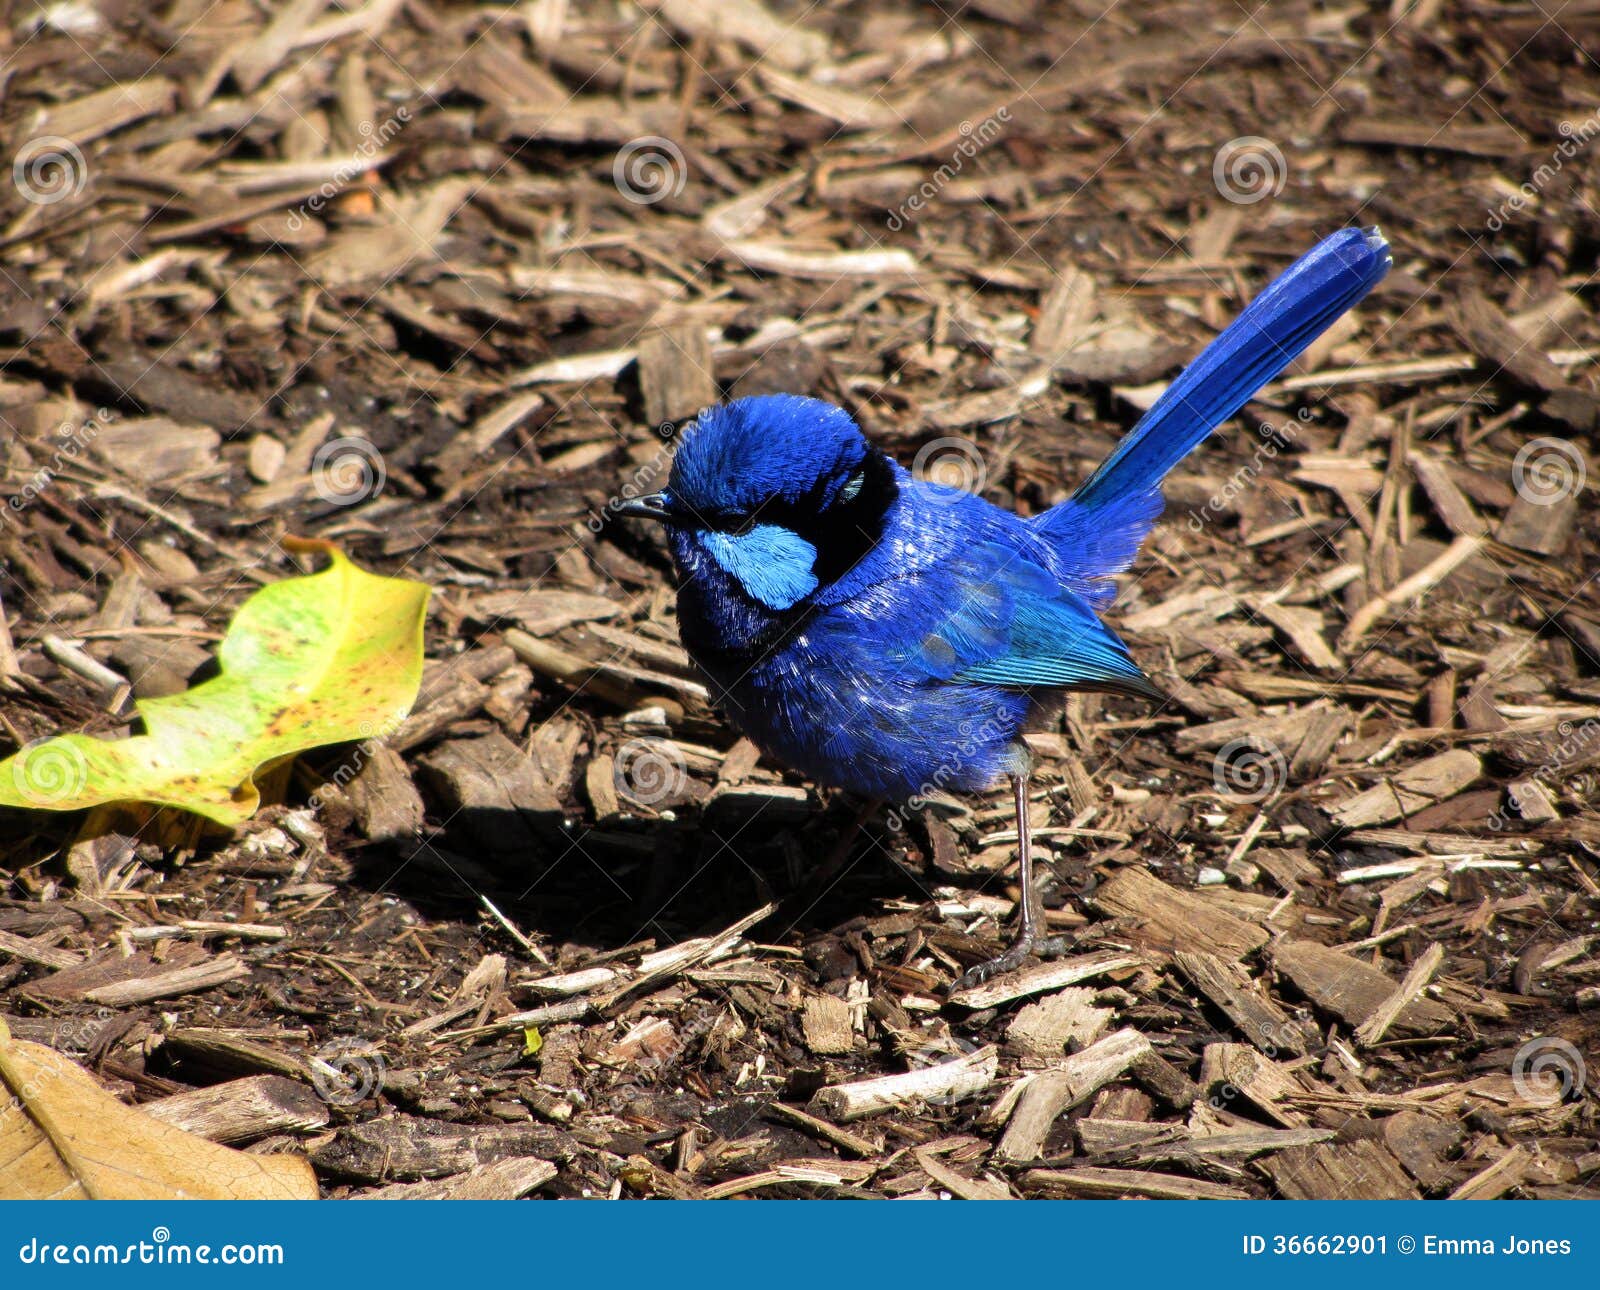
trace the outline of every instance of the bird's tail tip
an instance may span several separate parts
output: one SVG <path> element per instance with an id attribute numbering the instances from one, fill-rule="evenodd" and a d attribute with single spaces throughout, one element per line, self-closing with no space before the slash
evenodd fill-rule
<path id="1" fill-rule="evenodd" d="M 1376 277 L 1381 277 L 1393 265 L 1392 248 L 1378 224 L 1366 227 L 1350 229 L 1346 233 L 1358 235 L 1350 240 L 1354 244 L 1359 238 L 1359 253 Z"/>

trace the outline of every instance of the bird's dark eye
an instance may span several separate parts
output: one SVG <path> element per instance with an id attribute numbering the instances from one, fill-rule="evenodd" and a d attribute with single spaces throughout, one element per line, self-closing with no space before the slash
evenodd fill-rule
<path id="1" fill-rule="evenodd" d="M 726 532 L 732 535 L 741 535 L 749 533 L 755 526 L 757 522 L 756 516 L 752 514 L 730 516 L 725 519 L 722 526 Z"/>

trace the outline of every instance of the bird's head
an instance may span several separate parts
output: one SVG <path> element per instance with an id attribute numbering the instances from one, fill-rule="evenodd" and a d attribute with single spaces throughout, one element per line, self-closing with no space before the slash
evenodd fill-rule
<path id="1" fill-rule="evenodd" d="M 770 610 L 788 610 L 850 569 L 876 543 L 898 490 L 895 469 L 884 454 L 867 443 L 849 413 L 825 401 L 792 395 L 753 396 L 705 411 L 680 439 L 665 491 L 627 503 L 619 512 L 665 522 L 679 570 L 691 572 L 712 566 L 731 577 L 745 596 Z"/>

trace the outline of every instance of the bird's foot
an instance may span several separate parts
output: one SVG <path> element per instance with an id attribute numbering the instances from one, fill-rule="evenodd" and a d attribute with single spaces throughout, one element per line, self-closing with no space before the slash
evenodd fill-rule
<path id="1" fill-rule="evenodd" d="M 1031 952 L 1040 959 L 1051 959 L 1063 957 L 1070 953 L 1074 947 L 1069 938 L 1062 936 L 1037 939 Z"/>
<path id="2" fill-rule="evenodd" d="M 997 957 L 973 966 L 957 980 L 952 988 L 952 993 L 968 990 L 984 983 L 996 976 L 1019 968 L 1036 946 L 1036 936 L 1030 932 L 1019 936 L 1007 950 Z"/>

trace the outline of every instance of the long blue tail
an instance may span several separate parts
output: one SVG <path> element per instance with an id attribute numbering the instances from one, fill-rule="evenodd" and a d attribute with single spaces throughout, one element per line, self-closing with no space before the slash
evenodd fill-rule
<path id="1" fill-rule="evenodd" d="M 1392 263 L 1387 243 L 1377 229 L 1349 229 L 1327 237 L 1274 280 L 1180 375 L 1069 500 L 1037 517 L 1035 524 L 1054 546 L 1069 581 L 1099 606 L 1110 600 L 1113 588 L 1101 579 L 1128 567 L 1162 508 L 1160 485 L 1166 474 L 1222 422 L 1233 414 L 1381 280 Z"/>

